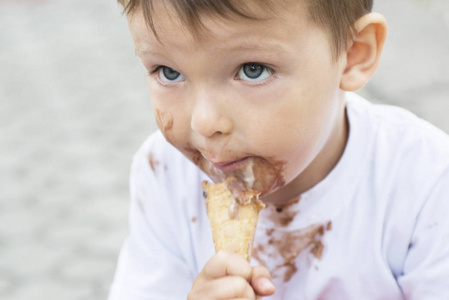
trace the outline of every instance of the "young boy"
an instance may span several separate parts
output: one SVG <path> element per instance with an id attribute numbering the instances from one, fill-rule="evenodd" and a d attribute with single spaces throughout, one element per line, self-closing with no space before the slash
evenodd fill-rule
<path id="1" fill-rule="evenodd" d="M 283 0 L 277 1 L 183 0 L 162 1 L 148 0 L 123 0 L 138 58 L 148 71 L 151 97 L 159 129 L 143 145 L 134 158 L 131 175 L 131 202 L 129 235 L 122 249 L 115 278 L 109 299 L 301 299 L 449 299 L 449 138 L 444 133 L 400 108 L 374 105 L 350 92 L 361 88 L 377 69 L 387 30 L 386 20 L 380 15 L 371 12 L 372 0 Z M 224 252 L 215 253 L 201 189 L 202 180 L 221 181 L 233 174 L 249 187 L 261 193 L 261 199 L 267 206 L 260 214 L 251 264 L 235 254 Z"/>

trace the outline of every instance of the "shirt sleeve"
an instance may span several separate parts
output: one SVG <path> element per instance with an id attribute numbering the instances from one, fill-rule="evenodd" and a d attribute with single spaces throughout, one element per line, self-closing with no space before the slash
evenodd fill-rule
<path id="1" fill-rule="evenodd" d="M 194 277 L 194 272 L 186 260 L 182 242 L 179 236 L 184 234 L 181 220 L 177 218 L 167 193 L 168 188 L 167 184 L 155 170 L 155 165 L 162 163 L 153 160 L 150 164 L 147 155 L 141 155 L 134 158 L 130 179 L 131 193 L 131 202 L 129 220 L 129 232 L 126 240 L 121 250 L 114 280 L 110 290 L 109 300 L 146 300 L 185 299 L 191 287 Z"/>
<path id="2" fill-rule="evenodd" d="M 402 275 L 398 277 L 398 282 L 403 292 L 405 299 L 410 300 L 438 300 L 448 299 L 449 291 L 449 169 L 448 167 L 436 184 L 427 200 L 423 206 L 418 217 L 409 247 L 409 251 L 404 266 L 404 271 Z"/>

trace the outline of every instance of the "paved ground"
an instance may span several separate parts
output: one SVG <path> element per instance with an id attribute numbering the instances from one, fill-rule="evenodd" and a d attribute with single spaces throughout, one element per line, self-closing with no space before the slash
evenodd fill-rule
<path id="1" fill-rule="evenodd" d="M 131 156 L 146 136 L 155 129 L 146 84 L 145 72 L 136 61 L 125 21 L 113 0 L 0 0 L 0 300 L 50 299 L 105 299 L 111 282 L 119 249 L 127 230 L 128 194 L 128 173 Z M 377 101 L 404 106 L 449 132 L 449 0 L 379 0 L 375 7 L 390 19 L 390 34 L 381 67 L 370 84 L 361 92 Z"/>

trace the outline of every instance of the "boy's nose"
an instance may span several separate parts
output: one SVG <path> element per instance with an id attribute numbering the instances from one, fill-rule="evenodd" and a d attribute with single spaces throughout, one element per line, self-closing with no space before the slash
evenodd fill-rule
<path id="1" fill-rule="evenodd" d="M 219 99 L 214 99 L 201 97 L 195 101 L 192 107 L 191 122 L 191 128 L 198 133 L 203 136 L 209 138 L 215 135 L 225 135 L 229 134 L 232 130 L 232 121 L 225 111 L 219 107 L 223 106 L 219 104 Z"/>

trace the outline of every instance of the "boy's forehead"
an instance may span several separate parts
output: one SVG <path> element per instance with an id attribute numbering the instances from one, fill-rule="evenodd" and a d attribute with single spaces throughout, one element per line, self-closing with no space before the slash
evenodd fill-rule
<path id="1" fill-rule="evenodd" d="M 288 33 L 281 30 L 280 24 L 290 22 L 288 15 L 295 15 L 295 22 L 302 21 L 303 24 L 307 15 L 304 5 L 298 5 L 303 1 L 296 1 L 297 7 L 287 9 L 279 4 L 275 7 L 271 7 L 270 11 L 265 7 L 252 7 L 248 4 L 246 9 L 252 8 L 251 12 L 254 18 L 248 18 L 236 14 L 232 15 L 222 16 L 215 14 L 205 14 L 201 16 L 201 26 L 198 31 L 197 28 L 192 28 L 193 24 L 186 24 L 178 17 L 178 13 L 172 8 L 158 4 L 153 7 L 152 16 L 152 22 L 153 28 L 150 27 L 141 10 L 128 17 L 133 38 L 136 44 L 136 54 L 157 52 L 157 48 L 163 47 L 167 42 L 176 43 L 178 37 L 182 37 L 183 41 L 190 40 L 191 44 L 199 45 L 205 43 L 213 43 L 219 41 L 227 41 L 224 48 L 232 50 L 247 49 L 269 48 L 272 50 L 278 50 L 283 47 L 274 41 L 269 39 L 269 33 L 277 33 L 273 35 L 287 35 Z M 265 39 L 260 40 L 261 36 Z M 257 1 L 249 1 L 249 3 Z M 257 5 L 253 3 L 252 6 Z"/>

